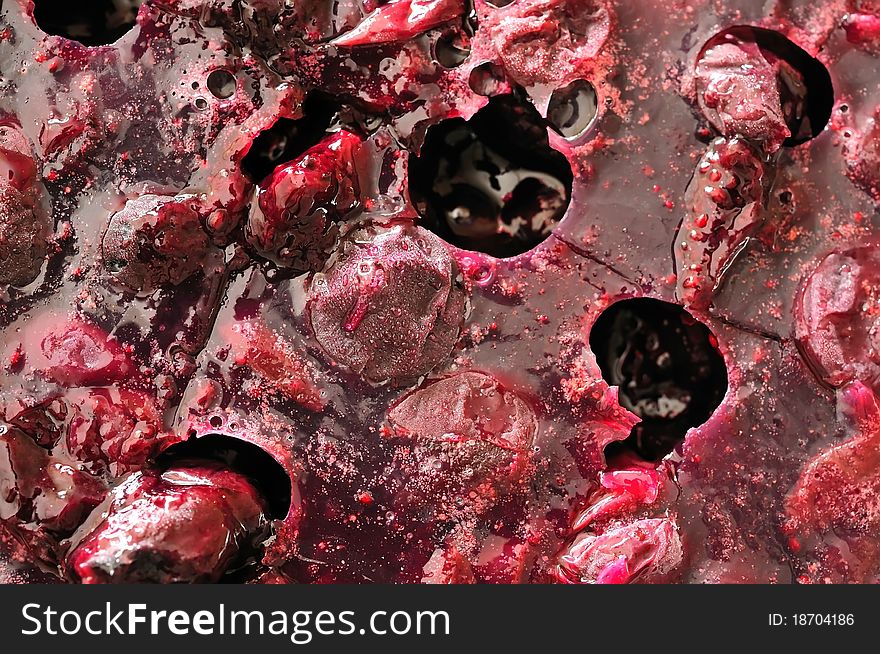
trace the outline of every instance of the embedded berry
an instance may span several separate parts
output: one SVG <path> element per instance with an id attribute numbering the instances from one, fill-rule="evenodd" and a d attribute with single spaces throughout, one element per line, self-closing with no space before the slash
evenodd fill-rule
<path id="1" fill-rule="evenodd" d="M 414 379 L 430 371 L 447 358 L 458 338 L 466 308 L 466 296 L 460 284 L 457 266 L 441 240 L 426 230 L 406 224 L 387 226 L 369 225 L 354 230 L 341 242 L 335 259 L 322 275 L 313 279 L 309 305 L 312 329 L 319 343 L 328 357 L 373 382 Z"/>
<path id="2" fill-rule="evenodd" d="M 786 520 L 781 529 L 802 583 L 871 583 L 876 581 L 880 564 L 880 550 L 877 546 L 877 538 L 880 533 L 880 503 L 877 499 L 880 486 L 878 467 L 880 460 L 880 402 L 875 392 L 857 380 L 838 391 L 838 406 L 848 433 L 844 441 L 825 447 L 806 461 L 796 482 L 786 498 Z"/>
<path id="3" fill-rule="evenodd" d="M 865 50 L 874 54 L 880 54 L 880 15 L 870 13 L 854 12 L 846 15 L 843 25 L 849 42 L 864 49 Z"/>
<path id="4" fill-rule="evenodd" d="M 91 510 L 103 500 L 106 489 L 102 482 L 88 474 L 75 468 L 69 460 L 52 454 L 39 446 L 25 433 L 17 429 L 8 429 L 0 433 L 0 520 L 14 526 L 14 519 L 25 533 L 41 528 L 60 536 L 70 535 L 82 522 Z"/>
<path id="5" fill-rule="evenodd" d="M 38 277 L 42 269 L 47 252 L 48 225 L 35 211 L 31 202 L 13 185 L 0 181 L 0 263 L 0 286 L 11 286 L 20 287 L 28 285 Z"/>
<path id="6" fill-rule="evenodd" d="M 84 464 L 85 468 L 96 474 L 107 473 L 117 477 L 139 469 L 157 453 L 164 440 L 162 420 L 154 401 L 145 392 L 109 388 L 105 389 L 86 389 L 68 394 L 68 411 L 65 441 L 67 451 Z"/>
<path id="7" fill-rule="evenodd" d="M 486 25 L 505 70 L 512 79 L 525 87 L 570 82 L 590 67 L 609 39 L 612 23 L 611 11 L 604 0 L 520 0 L 493 11 L 485 17 Z"/>
<path id="8" fill-rule="evenodd" d="M 799 348 L 812 368 L 823 382 L 835 388 L 854 380 L 858 380 L 876 388 L 880 387 L 880 290 L 880 254 L 875 246 L 867 245 L 828 254 L 807 277 L 795 302 L 795 336 Z"/>
<path id="9" fill-rule="evenodd" d="M 586 584 L 667 583 L 673 580 L 678 569 L 684 559 L 684 548 L 676 522 L 670 518 L 649 518 L 611 528 L 601 534 L 581 533 L 560 556 L 558 561 L 557 576 L 562 583 Z"/>
<path id="10" fill-rule="evenodd" d="M 731 37 L 728 41 L 715 45 L 704 52 L 696 67 L 697 100 L 704 115 L 720 134 L 730 137 L 740 136 L 754 142 L 760 142 L 770 152 L 777 150 L 792 134 L 788 124 L 798 121 L 805 111 L 806 88 L 800 75 L 786 62 L 763 49 L 756 43 Z"/>
<path id="11" fill-rule="evenodd" d="M 300 271 L 319 269 L 327 259 L 338 238 L 340 221 L 357 206 L 357 183 L 353 157 L 355 149 L 362 139 L 358 136 L 344 129 L 324 139 L 293 161 L 278 167 L 261 186 L 246 225 L 247 240 L 258 254 L 281 266 Z"/>
<path id="12" fill-rule="evenodd" d="M 695 173 L 685 193 L 685 200 L 688 211 L 677 231 L 673 247 L 677 274 L 676 296 L 689 306 L 700 309 L 709 307 L 726 271 L 762 222 L 767 190 L 772 183 L 773 171 L 766 163 L 761 153 L 743 138 L 716 138 L 699 162 Z"/>
<path id="13" fill-rule="evenodd" d="M 130 378 L 135 371 L 134 365 L 119 342 L 104 332 L 100 327 L 77 316 L 62 317 L 50 312 L 44 319 L 46 323 L 36 326 L 32 333 L 26 335 L 26 370 L 33 369 L 44 378 L 69 387 L 94 386 L 103 386 Z"/>
<path id="14" fill-rule="evenodd" d="M 185 197 L 145 195 L 127 200 L 124 208 L 112 216 L 102 240 L 102 255 L 104 267 L 114 281 L 131 291 L 148 293 L 164 286 L 177 286 L 198 272 L 208 270 L 217 254 L 202 226 L 200 218 L 192 199 Z"/>
<path id="15" fill-rule="evenodd" d="M 839 534 L 876 536 L 880 532 L 880 432 L 876 424 L 870 429 L 853 436 L 844 442 L 821 451 L 806 464 L 788 499 L 787 507 L 791 518 L 800 526 L 806 526 L 823 531 L 833 530 Z"/>
<path id="16" fill-rule="evenodd" d="M 65 322 L 49 326 L 39 342 L 39 354 L 28 358 L 29 362 L 42 374 L 56 382 L 70 386 L 100 386 L 128 378 L 135 368 L 117 340 L 112 339 L 98 326 L 74 316 Z"/>
<path id="17" fill-rule="evenodd" d="M 36 166 L 31 147 L 25 136 L 17 126 L 10 123 L 4 124 L 0 123 L 0 186 L 8 184 L 20 192 L 25 193 L 33 186 L 36 174 Z"/>
<path id="18" fill-rule="evenodd" d="M 620 516 L 621 513 L 653 504 L 657 501 L 666 478 L 647 463 L 634 463 L 630 466 L 603 472 L 600 476 L 600 488 L 589 497 L 587 502 L 588 506 L 577 515 L 572 525 L 572 531 L 577 532 L 589 527 L 592 523 Z"/>
<path id="19" fill-rule="evenodd" d="M 290 400 L 312 410 L 320 410 L 325 403 L 317 386 L 314 371 L 298 351 L 279 334 L 273 332 L 265 325 L 255 320 L 234 324 L 228 333 L 232 355 L 236 364 L 248 366 L 266 382 L 270 389 L 285 399 Z"/>
<path id="20" fill-rule="evenodd" d="M 162 472 L 136 472 L 113 491 L 96 515 L 103 518 L 97 524 L 93 521 L 82 529 L 66 562 L 71 575 L 82 583 L 145 583 L 217 582 L 228 569 L 254 551 L 265 537 L 266 519 L 262 500 L 250 482 L 239 474 L 208 464 L 180 464 Z"/>
<path id="21" fill-rule="evenodd" d="M 388 411 L 389 436 L 400 445 L 397 460 L 409 479 L 404 492 L 416 501 L 428 499 L 442 506 L 446 502 L 453 504 L 457 496 L 477 490 L 479 497 L 473 505 L 488 505 L 495 494 L 503 490 L 510 490 L 512 484 L 524 478 L 530 462 L 537 426 L 534 411 L 522 398 L 504 387 L 494 378 L 479 372 L 464 372 L 430 383 L 406 396 Z"/>

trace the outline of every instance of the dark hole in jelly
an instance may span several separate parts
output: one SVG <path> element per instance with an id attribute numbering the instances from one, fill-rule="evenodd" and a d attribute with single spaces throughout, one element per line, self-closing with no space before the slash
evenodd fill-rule
<path id="1" fill-rule="evenodd" d="M 474 93 L 487 97 L 491 97 L 500 94 L 503 90 L 505 78 L 503 70 L 496 64 L 492 62 L 484 62 L 474 67 L 469 76 L 469 86 Z"/>
<path id="2" fill-rule="evenodd" d="M 312 93 L 307 96 L 303 104 L 303 117 L 296 119 L 280 118 L 270 127 L 259 134 L 241 162 L 242 170 L 247 177 L 255 183 L 260 183 L 274 171 L 276 167 L 294 159 L 319 142 L 324 136 L 340 109 L 339 105 L 328 97 L 319 93 Z"/>
<path id="3" fill-rule="evenodd" d="M 548 237 L 567 209 L 571 197 L 572 171 L 566 157 L 549 146 L 546 123 L 530 103 L 511 94 L 494 98 L 467 122 L 459 118 L 446 120 L 430 128 L 420 154 L 411 156 L 409 171 L 410 194 L 422 218 L 421 224 L 457 247 L 505 258 L 528 252 Z"/>
<path id="4" fill-rule="evenodd" d="M 673 451 L 684 440 L 687 430 L 705 423 L 721 402 L 727 390 L 727 370 L 715 338 L 707 326 L 697 320 L 680 306 L 653 299 L 640 298 L 616 302 L 600 315 L 590 333 L 590 344 L 606 382 L 619 388 L 619 403 L 641 418 L 642 422 L 635 426 L 627 439 L 610 444 L 605 451 L 608 461 L 625 452 L 634 453 L 647 461 L 657 461 Z"/>
<path id="5" fill-rule="evenodd" d="M 819 61 L 782 34 L 773 30 L 745 25 L 737 25 L 729 28 L 713 36 L 703 47 L 698 59 L 711 48 L 727 41 L 738 41 L 757 44 L 761 49 L 786 62 L 800 74 L 806 87 L 805 109 L 802 115 L 790 117 L 788 126 L 792 135 L 785 142 L 785 146 L 795 146 L 810 140 L 821 134 L 830 120 L 834 103 L 834 91 L 831 77 L 826 67 Z M 783 82 L 782 89 L 782 98 L 783 103 L 792 99 L 786 96 L 786 90 L 792 88 Z"/>
<path id="6" fill-rule="evenodd" d="M 450 69 L 458 67 L 466 60 L 470 53 L 470 47 L 469 38 L 460 31 L 450 30 L 441 34 L 434 46 L 434 58 L 445 68 Z"/>
<path id="7" fill-rule="evenodd" d="M 207 86 L 212 95 L 219 99 L 227 99 L 231 97 L 235 94 L 237 86 L 237 82 L 233 73 L 225 69 L 218 69 L 213 71 L 208 75 L 207 82 Z"/>
<path id="8" fill-rule="evenodd" d="M 281 519 L 286 517 L 291 506 L 292 490 L 291 479 L 280 464 L 269 454 L 258 446 L 240 439 L 218 434 L 211 434 L 198 438 L 191 436 L 188 440 L 171 446 L 158 457 L 157 466 L 161 469 L 183 461 L 209 461 L 220 462 L 231 469 L 249 478 L 265 500 L 272 518 Z"/>
<path id="9" fill-rule="evenodd" d="M 36 23 L 47 34 L 65 37 L 88 46 L 99 46 L 113 43 L 135 26 L 138 9 L 144 0 L 34 0 L 33 16 Z"/>
<path id="10" fill-rule="evenodd" d="M 571 83 L 554 91 L 551 96 L 548 107 L 547 116 L 549 122 L 558 133 L 565 138 L 574 139 L 586 133 L 594 123 L 598 112 L 598 99 L 594 86 L 587 80 L 576 80 Z"/>

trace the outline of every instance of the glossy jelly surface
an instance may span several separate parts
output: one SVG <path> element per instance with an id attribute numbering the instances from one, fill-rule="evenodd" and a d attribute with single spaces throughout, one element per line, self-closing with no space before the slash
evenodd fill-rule
<path id="1" fill-rule="evenodd" d="M 334 583 L 594 583 L 875 582 L 880 571 L 877 451 L 880 356 L 880 261 L 875 253 L 880 154 L 880 4 L 872 0 L 655 0 L 338 0 L 152 0 L 105 3 L 63 12 L 51 0 L 2 0 L 0 15 L 0 581 Z"/>

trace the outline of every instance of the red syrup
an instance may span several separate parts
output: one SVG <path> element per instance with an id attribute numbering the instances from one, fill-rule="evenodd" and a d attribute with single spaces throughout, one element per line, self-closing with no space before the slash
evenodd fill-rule
<path id="1" fill-rule="evenodd" d="M 407 583 L 872 582 L 878 576 L 874 506 L 851 498 L 875 496 L 876 377 L 872 238 L 876 216 L 877 7 L 859 1 L 791 2 L 767 15 L 765 1 L 670 4 L 668 12 L 642 3 L 574 0 L 325 2 L 152 0 L 132 4 L 109 24 L 101 12 L 76 10 L 65 24 L 50 21 L 52 2 L 9 0 L 0 9 L 0 565 L 3 580 L 89 582 Z"/>

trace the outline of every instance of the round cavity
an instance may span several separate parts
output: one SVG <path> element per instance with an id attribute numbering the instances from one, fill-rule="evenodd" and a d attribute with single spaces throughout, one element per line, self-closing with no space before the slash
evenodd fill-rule
<path id="1" fill-rule="evenodd" d="M 112 44 L 134 27 L 139 7 L 145 0 L 33 0 L 33 17 L 38 27 L 48 34 L 65 37 L 87 46 L 98 46 Z"/>
<path id="2" fill-rule="evenodd" d="M 248 477 L 261 494 L 266 503 L 269 513 L 273 518 L 282 519 L 286 517 L 290 510 L 292 498 L 292 480 L 278 461 L 259 446 L 243 440 L 220 434 L 210 434 L 199 438 L 194 437 L 170 447 L 159 456 L 156 463 L 159 468 L 167 468 L 178 462 L 196 460 L 220 462 L 232 470 Z"/>
<path id="3" fill-rule="evenodd" d="M 421 225 L 457 247 L 501 258 L 511 257 L 527 252 L 545 240 L 564 215 L 570 202 L 573 177 L 570 165 L 562 154 L 549 146 L 546 122 L 529 102 L 511 94 L 491 98 L 489 103 L 468 121 L 458 118 L 445 120 L 429 129 L 420 154 L 410 156 L 409 185 L 410 194 L 422 218 Z"/>
<path id="4" fill-rule="evenodd" d="M 594 124 L 598 114 L 598 99 L 596 91 L 592 84 L 586 80 L 577 80 L 554 91 L 551 96 L 548 107 L 547 116 L 549 122 L 560 135 L 568 139 L 576 139 L 586 133 Z"/>
<path id="5" fill-rule="evenodd" d="M 642 459 L 656 461 L 671 453 L 683 441 L 688 430 L 706 422 L 722 401 L 728 386 L 727 368 L 711 330 L 678 305 L 648 298 L 622 300 L 610 306 L 599 316 L 590 333 L 590 344 L 606 382 L 619 388 L 619 400 L 621 405 L 642 419 L 626 440 L 610 444 L 606 449 L 606 459 L 625 452 L 634 453 Z"/>

